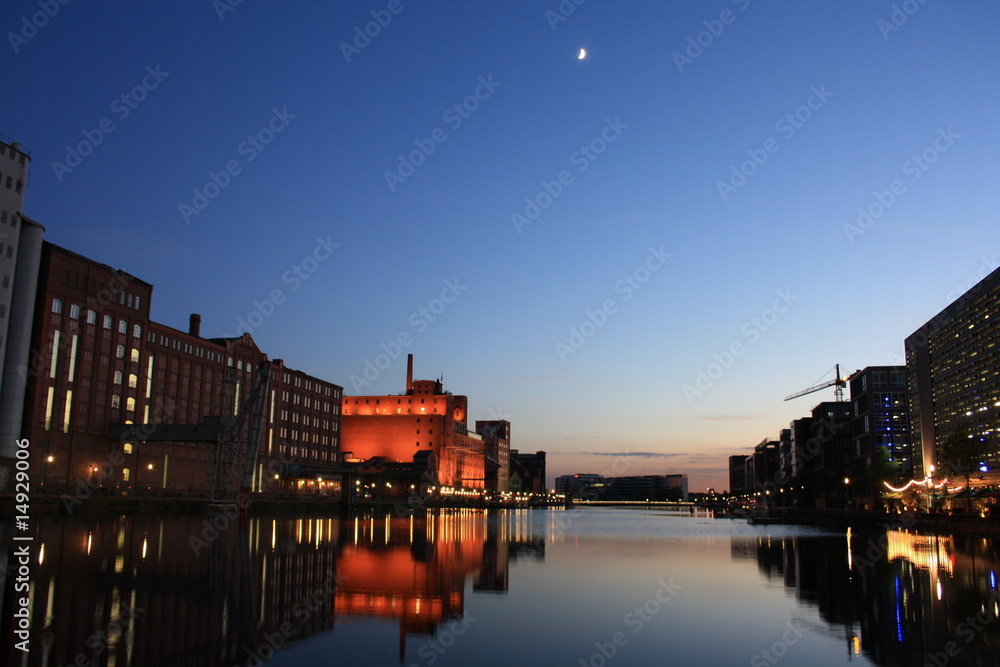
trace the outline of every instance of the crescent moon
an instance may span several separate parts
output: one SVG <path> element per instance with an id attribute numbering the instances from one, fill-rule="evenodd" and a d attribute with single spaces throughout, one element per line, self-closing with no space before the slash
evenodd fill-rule
<path id="1" fill-rule="evenodd" d="M 581 48 L 578 55 L 578 59 L 581 60 L 585 59 L 586 55 L 586 50 L 582 48 Z"/>

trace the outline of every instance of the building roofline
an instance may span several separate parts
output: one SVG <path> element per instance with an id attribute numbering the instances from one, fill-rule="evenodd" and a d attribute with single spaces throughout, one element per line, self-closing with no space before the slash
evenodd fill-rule
<path id="1" fill-rule="evenodd" d="M 44 239 L 43 244 L 46 244 L 59 251 L 68 255 L 105 268 L 113 272 L 128 276 L 131 280 L 142 284 L 152 289 L 153 285 L 145 281 L 122 269 L 117 269 L 106 264 L 85 256 Z"/>

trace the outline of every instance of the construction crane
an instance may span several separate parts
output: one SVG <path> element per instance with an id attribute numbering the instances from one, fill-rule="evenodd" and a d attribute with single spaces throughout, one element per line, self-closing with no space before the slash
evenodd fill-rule
<path id="1" fill-rule="evenodd" d="M 801 391 L 799 391 L 785 397 L 783 401 L 788 401 L 836 385 L 835 396 L 837 402 L 844 401 L 843 390 L 846 385 L 846 380 L 841 377 L 839 369 L 839 364 L 835 364 L 835 379 L 822 382 Z"/>
<path id="2" fill-rule="evenodd" d="M 262 434 L 270 375 L 270 365 L 265 361 L 255 371 L 250 393 L 232 417 L 223 417 L 218 439 L 211 501 L 212 505 L 231 505 L 235 503 L 245 510 L 245 499 L 249 497 Z M 242 461 L 242 470 L 239 493 L 243 503 L 236 503 L 236 498 L 232 486 L 232 481 Z M 249 418 L 249 428 L 244 449 L 240 435 Z M 238 381 L 231 378 L 224 382 L 234 387 L 238 386 Z M 239 401 L 237 393 L 234 403 Z"/>

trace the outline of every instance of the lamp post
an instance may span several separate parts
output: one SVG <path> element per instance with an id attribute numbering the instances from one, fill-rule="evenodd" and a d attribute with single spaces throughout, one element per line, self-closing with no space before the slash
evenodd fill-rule
<path id="1" fill-rule="evenodd" d="M 849 477 L 844 477 L 845 490 L 845 494 L 846 504 L 849 508 L 852 503 L 852 490 L 850 485 L 851 481 Z"/>

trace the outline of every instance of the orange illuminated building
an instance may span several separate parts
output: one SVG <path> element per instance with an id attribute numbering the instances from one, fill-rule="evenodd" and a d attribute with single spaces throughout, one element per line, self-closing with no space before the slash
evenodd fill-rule
<path id="1" fill-rule="evenodd" d="M 399 395 L 343 397 L 341 446 L 346 462 L 362 462 L 378 457 L 390 462 L 410 462 L 428 451 L 428 475 L 438 486 L 474 489 L 485 489 L 485 446 L 483 436 L 468 428 L 467 397 L 445 392 L 439 380 L 412 381 L 412 354 L 408 368 L 406 393 Z"/>

